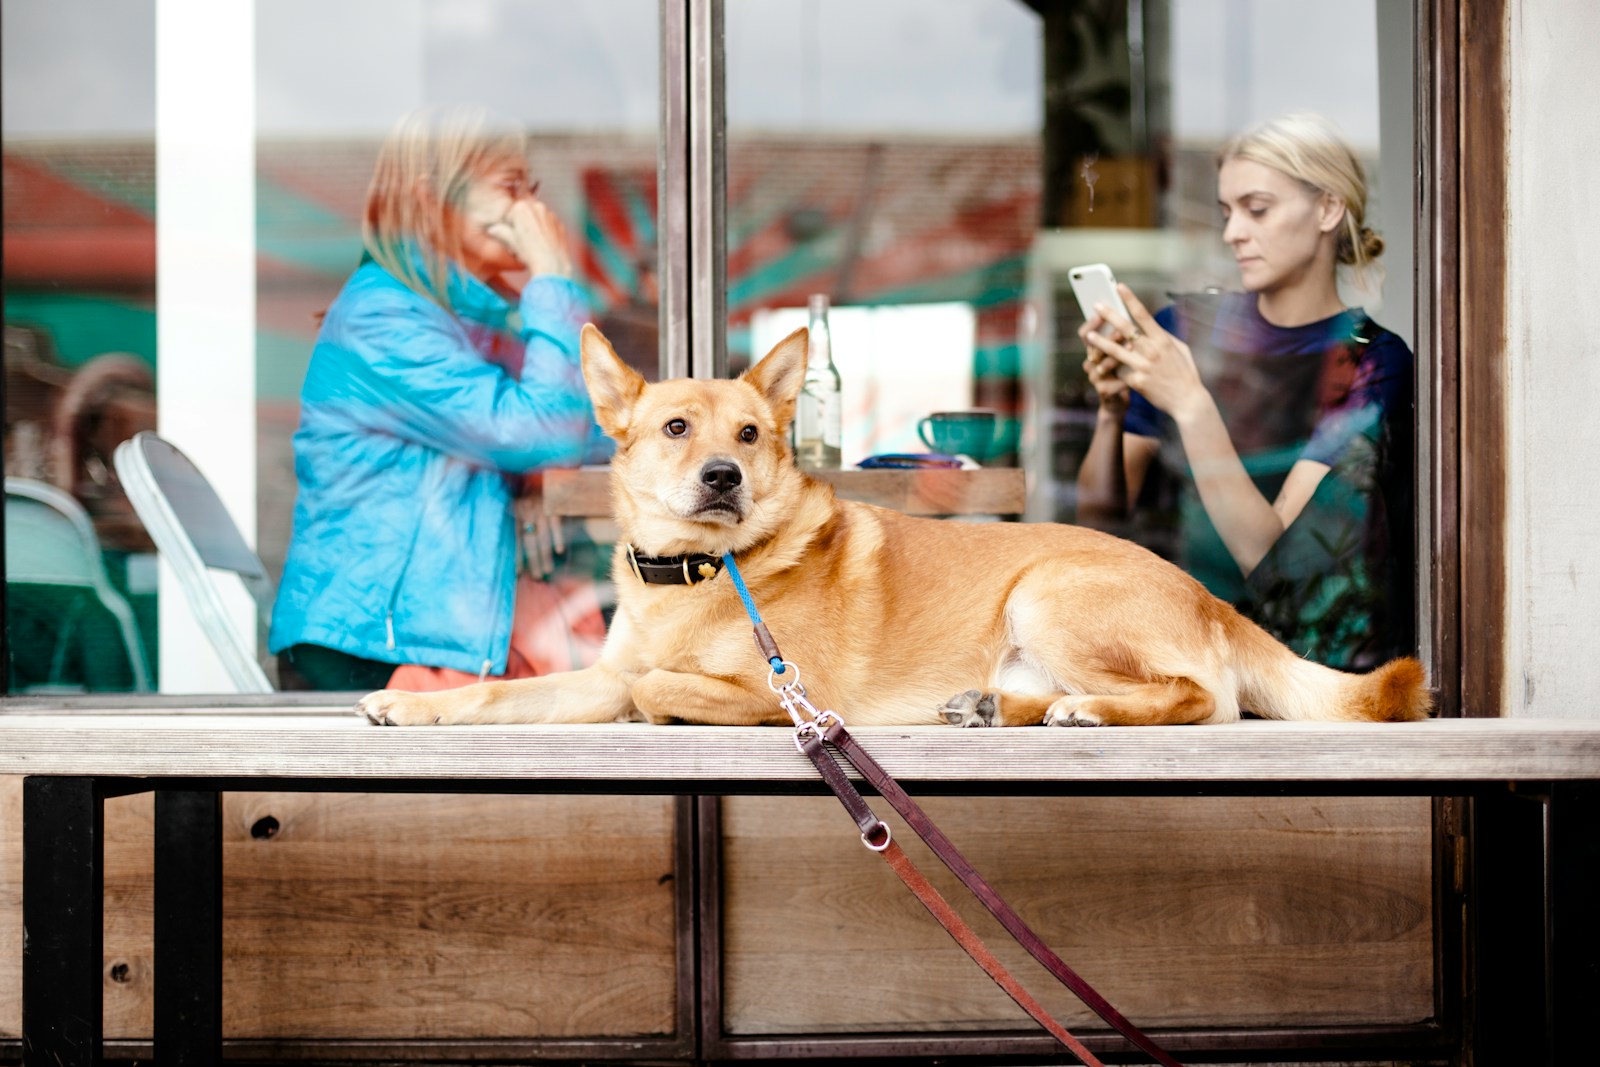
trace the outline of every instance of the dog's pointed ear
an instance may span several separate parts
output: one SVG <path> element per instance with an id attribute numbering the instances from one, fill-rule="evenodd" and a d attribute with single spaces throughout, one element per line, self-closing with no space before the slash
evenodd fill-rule
<path id="1" fill-rule="evenodd" d="M 601 332 L 591 323 L 582 328 L 580 339 L 582 370 L 598 424 L 607 435 L 620 441 L 628 428 L 632 411 L 646 384 L 645 379 L 624 362 Z"/>
<path id="2" fill-rule="evenodd" d="M 766 398 L 774 413 L 781 428 L 786 428 L 793 418 L 796 402 L 804 380 L 808 347 L 808 329 L 802 326 L 776 344 L 762 360 L 741 375 L 741 379 L 749 382 Z"/>

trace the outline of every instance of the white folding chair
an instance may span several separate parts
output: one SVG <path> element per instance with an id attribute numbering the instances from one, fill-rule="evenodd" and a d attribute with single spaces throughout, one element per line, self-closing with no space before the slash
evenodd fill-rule
<path id="1" fill-rule="evenodd" d="M 233 575 L 253 597 L 260 621 L 268 618 L 274 594 L 272 583 L 256 553 L 249 547 L 214 489 L 192 461 L 177 448 L 154 433 L 145 430 L 117 446 L 113 462 L 126 494 L 161 554 L 171 566 L 199 622 L 239 692 L 272 692 L 272 686 L 253 651 L 253 642 L 245 641 L 235 626 L 216 582 L 223 575 Z"/>
<path id="2" fill-rule="evenodd" d="M 94 596 L 115 621 L 128 657 L 134 691 L 146 692 L 151 688 L 148 668 L 133 612 L 127 601 L 111 583 L 105 569 L 101 546 L 87 512 L 74 497 L 47 483 L 18 477 L 6 477 L 5 546 L 7 583 L 79 588 Z M 57 679 L 70 648 L 74 627 L 64 620 L 56 635 L 49 678 Z"/>

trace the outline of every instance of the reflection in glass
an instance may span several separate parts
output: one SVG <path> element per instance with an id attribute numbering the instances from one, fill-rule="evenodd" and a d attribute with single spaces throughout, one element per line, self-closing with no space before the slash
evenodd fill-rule
<path id="1" fill-rule="evenodd" d="M 830 295 L 836 360 L 844 380 L 845 466 L 878 452 L 926 451 L 914 428 L 928 412 L 986 407 L 1002 413 L 1002 452 L 984 462 L 1021 464 L 1030 471 L 1030 519 L 1080 522 L 1079 477 L 1099 408 L 1066 275 L 1071 266 L 1105 261 L 1152 309 L 1206 304 L 1206 292 L 1239 292 L 1244 285 L 1219 220 L 1216 152 L 1248 124 L 1300 109 L 1324 114 L 1353 148 L 1365 175 L 1366 223 L 1390 240 L 1384 269 L 1338 272 L 1338 305 L 1351 309 L 1310 345 L 1319 352 L 1353 351 L 1369 335 L 1408 357 L 1384 363 L 1383 383 L 1410 379 L 1409 204 L 1406 189 L 1386 200 L 1387 183 L 1404 180 L 1411 153 L 1411 61 L 1408 17 L 1367 0 L 1333 6 L 1311 1 L 1161 0 L 1109 4 L 836 2 L 773 4 L 728 0 L 727 33 L 729 353 L 735 369 L 802 322 L 808 294 Z M 1193 498 L 1152 483 L 1117 530 L 1184 564 L 1307 653 L 1347 665 L 1411 646 L 1411 500 L 1398 487 L 1409 483 L 1411 395 L 1384 387 L 1382 454 L 1361 461 L 1358 448 L 1321 456 L 1341 476 L 1323 485 L 1275 552 L 1247 572 L 1218 541 L 1188 536 Z M 1292 467 L 1321 414 L 1343 409 L 1319 389 L 1322 355 L 1308 392 L 1277 380 L 1255 390 L 1254 410 L 1306 414 L 1293 430 L 1256 427 Z M 1330 496 L 1365 479 L 1363 516 L 1329 527 Z M 1255 307 L 1219 297 L 1209 315 L 1251 322 Z M 1372 384 L 1369 366 L 1358 361 L 1341 372 L 1356 397 Z M 1370 568 L 1373 551 L 1391 555 L 1393 567 Z M 1238 413 L 1230 426 L 1258 420 Z"/>
<path id="2" fill-rule="evenodd" d="M 380 143 L 404 114 L 481 109 L 493 126 L 526 136 L 526 181 L 565 228 L 577 300 L 629 361 L 656 377 L 656 167 L 658 76 L 656 6 L 648 0 L 620 0 L 574 5 L 535 0 L 476 6 L 432 1 L 386 7 L 380 19 L 364 4 L 339 9 L 299 1 L 258 8 L 258 238 L 264 267 L 259 277 L 261 557 L 288 579 L 303 574 L 288 546 L 298 490 L 302 511 L 309 501 L 305 452 L 290 458 L 296 426 L 306 441 L 310 391 L 318 379 L 312 355 L 345 282 L 362 258 L 361 218 Z M 549 587 L 573 576 L 592 580 L 606 571 L 607 557 L 579 524 L 558 542 L 568 551 L 550 560 L 548 533 L 536 538 L 537 481 L 516 504 L 529 534 L 500 546 L 524 568 L 524 583 Z M 359 648 L 341 648 L 329 631 L 306 642 L 389 667 L 404 661 L 477 673 L 487 660 L 492 674 L 504 669 L 508 649 L 477 648 L 434 663 L 402 654 L 403 634 L 387 639 L 388 612 L 352 614 L 347 632 L 377 630 Z M 303 28 L 316 22 L 330 65 L 307 64 Z M 309 630 L 274 624 L 274 643 L 300 643 Z M 350 60 L 360 58 L 359 91 L 350 94 Z M 534 558 L 554 564 L 554 573 L 531 573 L 527 566 Z M 318 677 L 339 677 L 340 663 L 326 674 L 319 659 L 307 669 Z M 362 674 L 339 688 L 369 688 L 371 679 Z M 477 614 L 490 619 L 500 609 L 485 601 Z M 422 582 L 421 567 L 408 580 Z"/>
<path id="3" fill-rule="evenodd" d="M 296 486 L 288 444 L 298 418 L 298 394 L 320 317 L 360 258 L 360 211 L 378 143 L 401 115 L 422 106 L 481 105 L 532 135 L 539 195 L 557 211 L 574 238 L 575 274 L 593 314 L 632 362 L 656 373 L 656 160 L 659 84 L 657 5 L 647 0 L 597 0 L 579 5 L 530 0 L 483 5 L 417 0 L 336 4 L 288 0 L 256 6 L 254 110 L 232 118 L 255 136 L 255 321 L 257 433 L 255 456 L 209 454 L 203 441 L 184 441 L 207 470 L 256 470 L 260 554 L 275 577 L 282 568 Z M 7 472 L 64 487 L 89 509 L 113 581 L 133 604 L 147 658 L 159 662 L 154 555 L 115 482 L 109 451 L 137 430 L 156 427 L 155 0 L 111 5 L 65 1 L 3 8 Z M 174 411 L 216 405 L 200 379 L 166 381 Z M 23 683 L 118 688 L 129 678 L 125 663 L 117 681 L 85 681 L 75 668 Z M 97 660 L 101 642 L 85 637 L 62 663 Z M 15 612 L 30 610 L 21 594 L 9 599 Z M 168 52 L 168 67 L 187 63 L 184 54 Z"/>
<path id="4" fill-rule="evenodd" d="M 1011 0 L 930 6 L 913 2 L 768 4 L 747 0 L 726 5 L 729 362 L 738 369 L 804 320 L 809 295 L 828 295 L 835 360 L 843 380 L 843 462 L 848 468 L 871 454 L 921 452 L 916 423 L 932 411 L 997 408 L 1006 416 L 1001 455 L 1014 457 L 1018 430 L 1018 359 L 1027 251 L 1039 219 L 1040 19 Z M 905 45 L 886 52 L 881 43 L 892 40 Z"/>
<path id="5" fill-rule="evenodd" d="M 0 10 L 4 84 L 5 471 L 8 479 L 24 479 L 7 503 L 8 684 L 11 692 L 128 690 L 137 686 L 137 663 L 157 664 L 155 570 L 151 545 L 117 485 L 111 458 L 117 442 L 155 425 L 154 2 L 103 5 L 78 1 L 53 4 L 9 4 Z M 67 549 L 63 513 L 82 509 L 91 538 L 82 568 L 39 559 Z M 51 526 L 31 525 L 29 502 L 66 496 Z M 107 596 L 71 577 L 104 569 Z M 122 602 L 132 614 L 127 625 L 118 618 Z"/>

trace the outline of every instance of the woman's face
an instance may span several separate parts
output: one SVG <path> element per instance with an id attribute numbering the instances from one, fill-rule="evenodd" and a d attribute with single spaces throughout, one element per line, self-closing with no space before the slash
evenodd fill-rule
<path id="1" fill-rule="evenodd" d="M 1225 222 L 1223 238 L 1233 251 L 1245 291 L 1263 293 L 1287 288 L 1321 272 L 1333 272 L 1335 232 L 1344 215 L 1343 203 L 1337 197 L 1313 191 L 1282 172 L 1252 160 L 1232 158 L 1219 169 L 1219 198 Z"/>
<path id="2" fill-rule="evenodd" d="M 488 227 L 503 221 L 515 201 L 532 196 L 527 165 L 520 162 L 507 161 L 490 168 L 472 181 L 458 211 L 452 213 L 464 265 L 477 276 L 484 277 L 522 270 L 524 265 L 506 244 L 488 233 Z"/>

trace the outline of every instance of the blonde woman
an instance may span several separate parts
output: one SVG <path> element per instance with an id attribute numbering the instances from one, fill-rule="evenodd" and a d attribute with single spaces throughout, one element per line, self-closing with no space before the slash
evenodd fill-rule
<path id="1" fill-rule="evenodd" d="M 522 136 L 493 132 L 475 115 L 420 113 L 406 118 L 381 147 L 362 222 L 365 256 L 327 311 L 310 358 L 301 398 L 301 422 L 294 439 L 298 491 L 292 534 L 268 639 L 285 687 L 350 690 L 385 686 L 400 663 L 446 669 L 469 681 L 523 667 L 511 647 L 516 591 L 516 535 L 510 503 L 519 475 L 606 454 L 582 382 L 576 338 L 590 311 L 574 281 L 564 227 L 534 193 Z"/>
<path id="2" fill-rule="evenodd" d="M 1079 330 L 1089 354 L 1084 366 L 1100 402 L 1095 432 L 1079 476 L 1080 516 L 1086 521 L 1125 517 L 1163 475 L 1180 514 L 1175 555 L 1215 593 L 1234 602 L 1303 653 L 1336 666 L 1361 667 L 1413 649 L 1413 551 L 1414 359 L 1405 342 L 1341 300 L 1336 280 L 1341 264 L 1360 274 L 1370 271 L 1384 243 L 1364 222 L 1367 188 L 1361 164 L 1328 122 L 1312 114 L 1292 114 L 1249 128 L 1219 154 L 1218 181 L 1224 240 L 1235 256 L 1243 292 L 1186 296 L 1154 317 L 1125 286 L 1120 289 L 1132 322 L 1104 307 Z"/>

